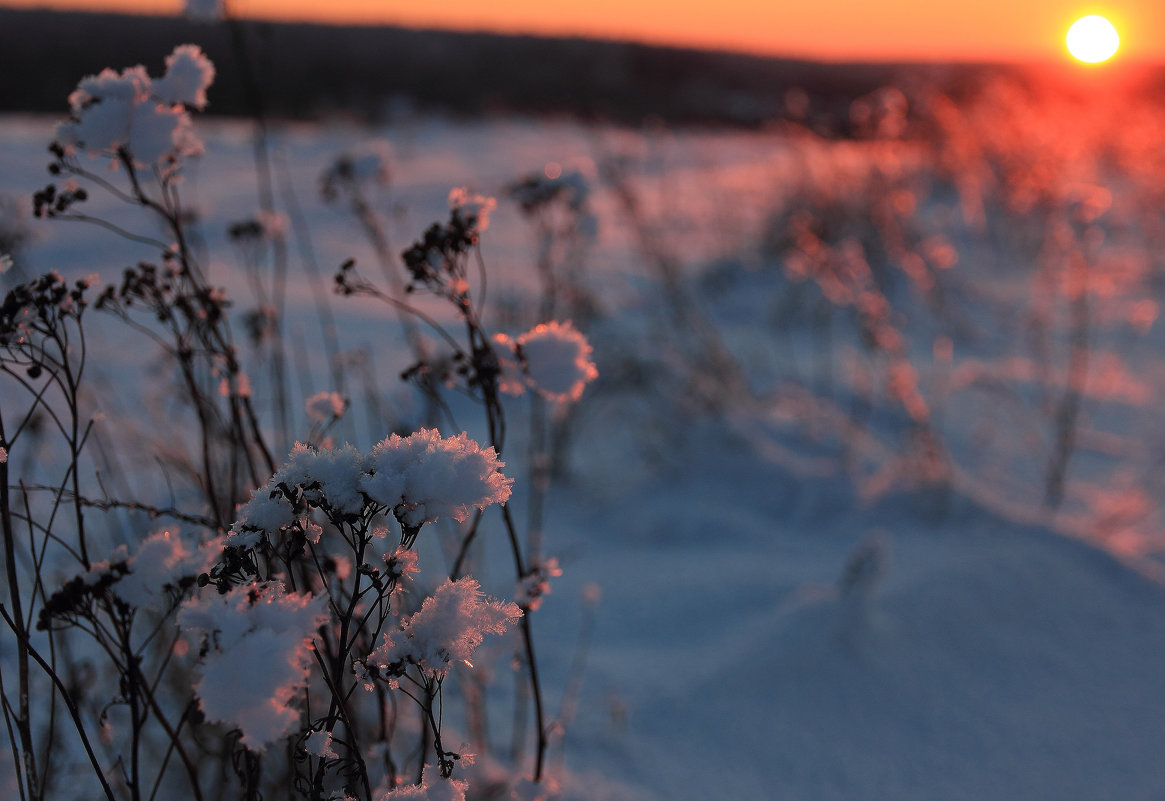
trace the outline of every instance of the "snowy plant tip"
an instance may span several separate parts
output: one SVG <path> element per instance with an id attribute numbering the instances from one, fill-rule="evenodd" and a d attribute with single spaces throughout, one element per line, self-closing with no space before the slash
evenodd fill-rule
<path id="1" fill-rule="evenodd" d="M 504 465 L 492 447 L 483 448 L 464 432 L 452 437 L 442 437 L 436 429 L 423 429 L 405 438 L 394 434 L 375 446 L 369 456 L 369 469 L 361 484 L 363 491 L 372 499 L 394 509 L 402 524 L 415 527 L 447 516 L 461 522 L 467 519 L 472 508 L 481 509 L 494 503 L 503 504 L 509 499 L 513 481 L 499 472 Z"/>
<path id="2" fill-rule="evenodd" d="M 439 678 L 446 676 L 453 663 L 459 662 L 472 667 L 470 660 L 486 634 L 502 634 L 523 615 L 517 604 L 485 597 L 477 581 L 470 576 L 454 581 L 447 579 L 431 596 L 425 599 L 419 611 L 402 621 L 399 632 L 384 635 L 383 643 L 368 656 L 367 663 L 393 675 L 400 675 L 408 665 L 416 665 L 429 674 Z"/>
<path id="3" fill-rule="evenodd" d="M 166 75 L 155 80 L 150 77 L 142 65 L 127 68 L 120 73 L 108 68 L 97 75 L 84 78 L 69 98 L 71 113 L 69 120 L 57 127 L 57 140 L 70 152 L 81 151 L 93 156 L 112 156 L 124 149 L 132 155 L 136 165 L 145 166 L 166 159 L 202 153 L 202 143 L 194 136 L 187 107 L 201 110 L 207 103 L 206 90 L 213 81 L 215 73 L 213 65 L 196 45 L 180 45 L 166 58 Z"/>
<path id="4" fill-rule="evenodd" d="M 393 513 L 403 525 L 414 528 L 447 516 L 462 523 L 473 510 L 509 500 L 513 481 L 500 472 L 504 466 L 491 446 L 484 449 L 464 432 L 452 437 L 443 437 L 434 429 L 423 429 L 406 437 L 393 434 L 364 455 L 349 445 L 339 449 L 317 450 L 300 442 L 295 445 L 286 464 L 277 471 L 266 486 L 255 491 L 251 500 L 242 506 L 227 544 L 242 546 L 254 545 L 262 532 L 272 535 L 298 522 L 296 501 L 301 500 L 310 508 L 323 508 L 346 515 L 358 514 L 369 505 L 378 505 Z"/>
<path id="5" fill-rule="evenodd" d="M 458 187 L 451 190 L 448 197 L 450 209 L 459 215 L 480 233 L 488 229 L 490 220 L 490 213 L 498 206 L 495 198 L 477 194 L 464 187 Z"/>
<path id="6" fill-rule="evenodd" d="M 373 795 L 374 801 L 466 801 L 467 782 L 460 780 L 443 778 L 438 767 L 431 765 L 426 765 L 423 770 L 421 784 L 408 784 L 392 789 L 379 788 Z"/>
<path id="7" fill-rule="evenodd" d="M 194 689 L 206 719 L 236 727 L 242 732 L 242 743 L 254 750 L 260 750 L 295 731 L 301 722 L 296 703 L 312 665 L 311 639 L 318 628 L 326 623 L 326 595 L 316 596 L 287 592 L 281 583 L 258 583 L 238 587 L 223 595 L 209 588 L 183 605 L 177 617 L 180 628 L 207 646 L 200 679 Z"/>
<path id="8" fill-rule="evenodd" d="M 135 610 L 159 609 L 166 606 L 165 598 L 172 593 L 180 593 L 193 587 L 199 574 L 208 569 L 222 550 L 222 539 L 217 537 L 200 545 L 193 539 L 185 540 L 177 533 L 168 529 L 155 532 L 143 540 L 131 556 L 126 545 L 118 546 L 106 559 L 92 563 L 88 571 L 72 579 L 50 597 L 42 609 L 38 628 L 47 628 L 54 617 L 67 617 L 75 613 L 86 598 L 111 592 Z"/>
<path id="9" fill-rule="evenodd" d="M 552 321 L 538 325 L 513 340 L 502 334 L 494 335 L 495 344 L 513 354 L 516 362 L 507 359 L 505 353 L 500 355 L 501 368 L 500 389 L 510 395 L 521 394 L 523 382 L 548 400 L 557 403 L 572 403 L 580 398 L 587 384 L 598 376 L 597 368 L 591 358 L 592 348 L 584 335 L 569 322 Z M 517 370 L 519 365 L 524 381 L 519 380 Z"/>

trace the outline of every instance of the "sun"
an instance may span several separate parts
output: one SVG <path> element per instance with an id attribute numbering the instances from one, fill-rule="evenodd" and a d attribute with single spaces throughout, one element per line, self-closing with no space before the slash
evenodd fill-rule
<path id="1" fill-rule="evenodd" d="M 1066 39 L 1066 46 L 1071 55 L 1082 62 L 1093 64 L 1106 61 L 1116 53 L 1120 43 L 1120 38 L 1114 26 L 1102 16 L 1091 15 L 1080 18 L 1069 28 Z"/>

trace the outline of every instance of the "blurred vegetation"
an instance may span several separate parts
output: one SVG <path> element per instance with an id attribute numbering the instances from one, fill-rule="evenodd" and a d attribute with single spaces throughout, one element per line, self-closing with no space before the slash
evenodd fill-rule
<path id="1" fill-rule="evenodd" d="M 833 64 L 607 41 L 421 30 L 394 27 L 349 27 L 243 21 L 238 27 L 270 115 L 308 120 L 337 113 L 377 121 L 400 109 L 414 109 L 468 116 L 502 112 L 565 114 L 586 121 L 757 126 L 779 119 L 795 119 L 826 135 L 847 135 L 850 103 L 880 86 L 928 81 L 954 97 L 1004 73 L 1016 74 L 1019 68 L 989 65 Z M 107 65 L 141 63 L 154 72 L 162 71 L 162 59 L 177 43 L 198 43 L 219 69 L 210 112 L 222 115 L 244 115 L 251 111 L 227 24 L 200 23 L 178 18 L 0 9 L 0 111 L 61 112 L 80 75 L 94 74 Z"/>

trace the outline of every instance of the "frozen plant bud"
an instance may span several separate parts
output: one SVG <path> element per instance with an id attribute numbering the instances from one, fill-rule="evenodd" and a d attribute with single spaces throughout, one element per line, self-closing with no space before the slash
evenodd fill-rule
<path id="1" fill-rule="evenodd" d="M 597 377 L 598 372 L 591 358 L 592 349 L 584 335 L 569 322 L 562 323 L 553 321 L 539 325 L 517 338 L 517 345 L 530 385 L 541 395 L 548 400 L 559 403 L 573 402 L 579 400 L 587 383 Z"/>
<path id="2" fill-rule="evenodd" d="M 0 274 L 3 274 L 9 271 L 14 265 L 14 259 L 8 254 L 0 254 Z"/>

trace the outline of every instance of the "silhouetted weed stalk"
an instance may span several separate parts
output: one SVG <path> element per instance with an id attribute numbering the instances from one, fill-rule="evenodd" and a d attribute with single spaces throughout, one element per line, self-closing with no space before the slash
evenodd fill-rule
<path id="1" fill-rule="evenodd" d="M 530 532 L 524 545 L 508 504 L 514 479 L 502 472 L 507 425 L 503 396 L 530 392 L 561 415 L 596 375 L 586 338 L 570 324 L 547 318 L 514 339 L 485 329 L 478 291 L 486 271 L 479 244 L 494 200 L 454 189 L 448 221 L 434 224 L 402 255 L 406 279 L 394 279 L 388 245 L 361 193 L 357 168 L 329 173 L 332 191 L 344 194 L 381 260 L 389 286 L 382 290 L 346 262 L 335 277 L 339 294 L 381 300 L 400 313 L 415 361 L 404 373 L 457 431 L 446 393 L 455 390 L 475 400 L 484 414 L 487 444 L 429 427 L 391 433 L 368 450 L 332 444 L 327 433 L 348 410 L 348 399 L 328 390 L 304 399 L 311 430 L 284 458 L 269 443 L 271 427 L 285 433 L 292 418 L 281 366 L 266 376 L 274 406 L 265 420 L 235 339 L 229 298 L 209 282 L 191 246 L 191 219 L 181 194 L 182 164 L 202 151 L 188 112 L 204 107 L 214 68 L 195 46 L 176 48 L 161 79 L 138 67 L 86 77 L 69 99 L 71 112 L 51 147 L 54 182 L 35 195 L 36 215 L 96 225 L 157 250 L 159 258 L 127 268 L 120 282 L 99 288 L 96 277 L 69 283 L 54 273 L 11 289 L 0 308 L 0 370 L 9 381 L 0 418 L 0 511 L 9 592 L 0 606 L 17 673 L 0 675 L 4 715 L 21 799 L 74 798 L 97 787 L 106 799 L 301 797 L 316 800 L 487 797 L 537 799 L 555 792 L 545 764 L 552 729 L 529 620 L 559 569 Z M 171 487 L 171 505 L 111 495 L 99 477 L 88 478 L 96 392 L 86 384 L 86 324 L 95 310 L 120 321 L 127 339 L 156 347 L 175 376 L 168 440 L 155 456 Z M 521 679 L 509 760 L 495 754 L 484 722 L 486 685 L 472 680 L 473 660 L 483 640 L 515 630 Z M 261 282 L 259 252 L 282 224 L 265 202 L 254 222 L 230 230 L 261 304 L 245 321 L 257 358 L 278 363 L 282 289 Z M 513 601 L 487 597 L 472 574 L 474 548 L 495 508 L 514 570 Z M 418 541 L 437 525 L 452 525 L 458 543 L 444 581 L 427 590 L 419 580 Z M 140 210 L 149 234 L 84 211 L 94 191 Z M 15 467 L 36 447 L 44 422 L 65 451 L 37 466 L 30 482 Z M 450 303 L 457 326 L 446 326 L 406 301 L 420 291 Z M 467 731 L 457 728 L 446 702 L 456 673 L 466 675 Z M 121 513 L 114 549 L 105 513 Z M 93 784 L 67 780 L 87 764 Z M 476 754 L 486 762 L 478 778 L 469 768 Z M 542 487 L 532 525 L 541 526 Z M 95 534 L 88 510 L 106 525 Z"/>

